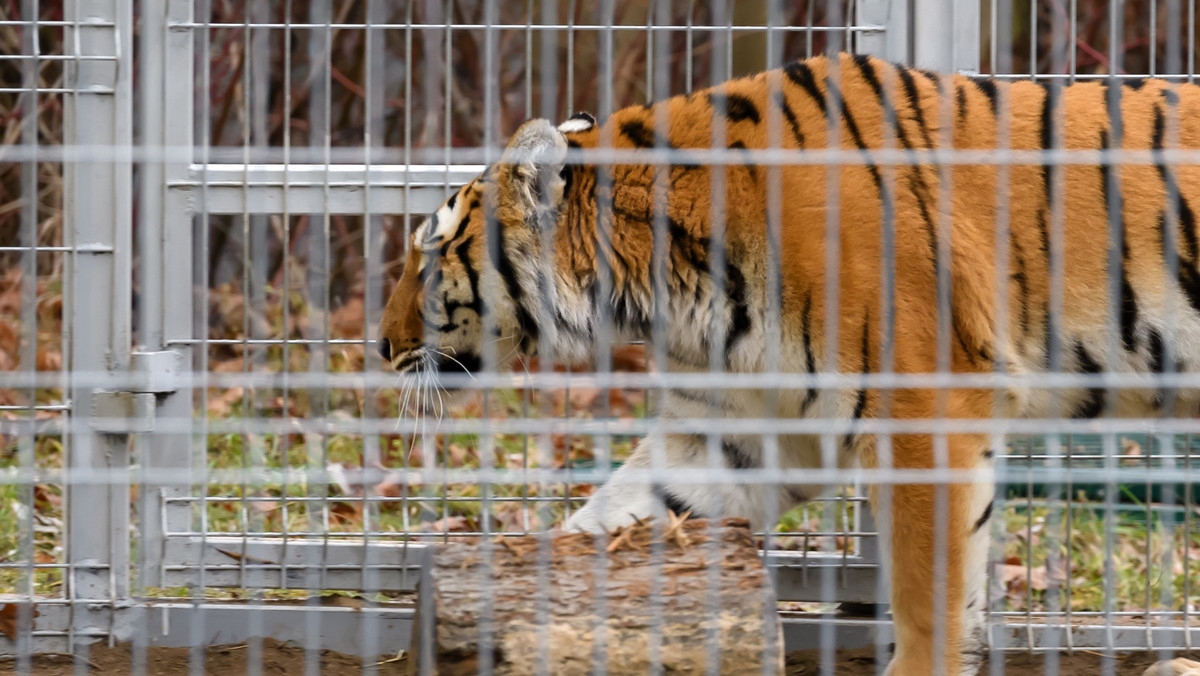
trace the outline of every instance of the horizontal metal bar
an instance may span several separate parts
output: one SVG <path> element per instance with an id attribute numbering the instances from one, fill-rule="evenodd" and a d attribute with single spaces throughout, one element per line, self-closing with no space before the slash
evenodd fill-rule
<path id="1" fill-rule="evenodd" d="M 557 390 L 566 388 L 637 389 L 682 388 L 718 391 L 753 389 L 801 390 L 806 389 L 943 389 L 952 388 L 993 390 L 1122 389 L 1200 388 L 1200 373 L 1050 373 L 1028 374 L 977 373 L 942 373 L 666 372 L 620 371 L 604 372 L 500 371 L 438 373 L 438 386 L 474 391 L 496 388 L 511 389 Z M 392 388 L 431 383 L 415 375 L 383 370 L 352 373 L 253 371 L 244 372 L 180 371 L 169 381 L 177 389 L 224 387 L 287 388 L 295 389 Z M 0 388 L 52 388 L 61 384 L 59 372 L 0 372 Z M 81 387 L 135 386 L 141 376 L 82 369 L 72 371 L 72 382 Z M 362 339 L 331 339 L 330 344 L 376 344 Z M 288 341 L 295 345 L 327 344 L 323 341 Z M 240 339 L 231 339 L 229 344 L 242 344 Z"/>
<path id="2" fill-rule="evenodd" d="M 345 502 L 378 504 L 408 502 L 443 502 L 446 497 L 413 495 L 400 498 L 379 496 L 343 496 L 321 497 L 295 496 L 266 496 L 246 497 L 245 500 L 257 503 L 324 503 L 330 500 Z M 454 502 L 479 502 L 484 501 L 500 503 L 545 502 L 549 503 L 582 502 L 587 500 L 587 496 L 502 496 L 474 497 L 465 496 L 454 498 Z M 208 504 L 243 500 L 243 496 L 185 496 L 166 498 L 167 504 L 178 504 L 203 502 Z M 372 472 L 365 472 L 357 478 L 356 484 L 372 485 L 389 480 L 394 473 L 402 470 L 398 468 L 391 470 L 385 468 Z M 829 496 L 812 498 L 811 502 L 864 503 L 869 499 L 864 496 Z M 297 476 L 295 481 L 307 481 L 311 486 L 312 476 Z M 171 535 L 189 535 L 194 533 L 171 531 Z M 1013 454 L 1023 459 L 1025 454 Z M 337 485 L 333 480 L 328 485 Z M 848 534 L 842 530 L 837 534 Z M 1123 455 L 1122 459 L 1133 457 Z M 1079 457 L 1072 454 L 1072 459 Z"/>
<path id="3" fill-rule="evenodd" d="M 167 341 L 168 345 L 365 345 L 374 345 L 379 341 L 368 339 L 341 339 L 337 338 L 323 339 L 298 339 L 294 338 L 284 339 L 204 339 L 171 339 Z"/>
<path id="4" fill-rule="evenodd" d="M 269 538 L 246 538 L 212 535 L 205 538 L 167 538 L 162 559 L 163 579 L 151 582 L 152 586 L 187 587 L 203 581 L 204 586 L 218 588 L 259 588 L 282 589 L 311 588 L 361 591 L 369 588 L 379 591 L 402 591 L 415 589 L 423 564 L 430 551 L 430 545 L 410 542 L 324 540 Z M 837 591 L 837 600 L 870 603 L 877 602 L 878 567 L 857 557 L 837 553 L 770 551 L 765 554 L 765 564 L 773 570 L 779 599 L 785 601 L 821 601 L 826 594 L 829 581 Z"/>
<path id="5" fill-rule="evenodd" d="M 1200 638 L 1200 625 L 1191 626 L 1175 625 L 1146 626 L 1132 623 L 1116 624 L 1069 624 L 1031 623 L 1009 621 L 993 622 L 988 627 L 990 644 L 994 650 L 1005 651 L 1059 652 L 1069 645 L 1075 648 L 1110 649 L 1116 651 L 1143 651 L 1163 649 L 1183 650 L 1185 646 L 1195 645 Z"/>
<path id="6" fill-rule="evenodd" d="M 1146 434 L 1200 434 L 1200 419 L 1116 418 L 1080 419 L 974 419 L 940 418 L 919 419 L 867 418 L 857 420 L 838 418 L 602 418 L 545 417 L 477 418 L 438 417 L 431 415 L 420 417 L 401 416 L 395 419 L 352 418 L 348 417 L 231 419 L 206 417 L 204 424 L 208 434 L 339 434 L 355 436 L 367 435 L 538 434 L 566 434 L 598 436 L 643 436 L 649 434 L 770 435 L 806 435 L 824 437 L 843 435 L 956 434 L 1012 435 L 1141 433 Z M 154 431 L 169 434 L 190 434 L 196 431 L 197 418 L 158 418 Z M 0 431 L 17 430 L 30 423 L 26 420 L 0 420 Z M 62 423 L 64 431 L 78 432 L 87 428 L 88 421 L 71 420 Z M 109 421 L 97 416 L 89 422 L 102 426 Z"/>
<path id="7" fill-rule="evenodd" d="M 307 622 L 311 621 L 320 626 L 318 650 L 332 650 L 350 655 L 363 655 L 369 643 L 382 654 L 390 656 L 408 647 L 414 609 L 393 604 L 381 606 L 344 607 L 290 603 L 225 603 L 200 600 L 189 602 L 174 599 L 169 601 L 129 602 L 118 608 L 105 607 L 101 611 L 112 619 L 85 632 L 73 631 L 74 638 L 82 643 L 95 642 L 109 638 L 117 642 L 133 642 L 136 638 L 151 646 L 191 647 L 199 634 L 209 646 L 241 644 L 254 637 L 267 637 L 297 645 L 308 645 Z M 71 625 L 72 610 L 70 605 L 38 602 L 31 650 L 37 654 L 73 652 Z M 0 656 L 15 656 L 16 642 L 0 636 Z M 371 642 L 363 639 L 369 636 L 375 637 Z M 93 607 L 101 603 L 88 602 Z"/>
<path id="8" fill-rule="evenodd" d="M 717 166 L 743 166 L 749 163 L 771 166 L 857 166 L 878 165 L 904 167 L 917 165 L 1026 166 L 1034 165 L 1093 166 L 1100 164 L 1143 166 L 1162 164 L 1200 164 L 1200 148 L 1167 148 L 1162 150 L 1112 149 L 1018 149 L 1000 148 L 986 150 L 948 147 L 933 149 L 890 149 L 850 150 L 815 148 L 800 150 L 781 148 L 741 149 L 705 148 L 683 149 L 657 148 L 590 148 L 572 149 L 565 160 L 569 164 L 617 164 L 638 163 L 665 166 L 688 163 Z M 0 162 L 87 162 L 91 161 L 190 162 L 201 152 L 208 156 L 243 157 L 249 152 L 255 158 L 279 158 L 287 151 L 295 162 L 302 152 L 313 152 L 308 147 L 268 148 L 181 146 L 97 146 L 69 145 L 39 146 L 18 144 L 0 148 Z M 404 153 L 393 148 L 337 147 L 322 154 L 320 166 L 360 173 L 365 169 L 364 155 L 370 155 L 372 167 L 403 167 Z M 475 165 L 496 160 L 497 148 L 460 146 L 447 148 L 416 148 L 411 150 L 415 162 L 449 162 L 450 168 Z M 199 183 L 194 175 L 171 184 L 184 189 Z M 222 179 L 227 187 L 243 186 L 243 179 Z M 433 180 L 429 186 L 444 185 L 444 180 Z M 269 185 L 282 185 L 282 180 L 273 180 Z M 337 174 L 329 178 L 336 184 Z"/>
<path id="9" fill-rule="evenodd" d="M 1147 627 L 1127 622 L 1109 625 L 1090 623 L 1086 624 L 1022 623 L 1008 619 L 994 620 L 987 625 L 988 639 L 991 650 L 1002 652 L 1065 652 L 1070 645 L 1073 649 L 1110 650 L 1121 652 L 1182 649 L 1200 639 L 1200 626 L 1164 625 Z M 875 645 L 887 646 L 895 641 L 891 615 L 879 619 L 853 618 L 815 614 L 784 612 L 781 617 L 786 649 L 790 651 L 816 649 L 832 645 L 842 649 Z M 822 627 L 831 627 L 835 638 L 830 644 L 828 635 L 822 635 Z"/>
<path id="10" fill-rule="evenodd" d="M 31 93 L 35 92 L 41 94 L 76 94 L 80 93 L 97 94 L 112 94 L 116 91 L 109 87 L 93 86 L 84 88 L 50 87 L 33 89 L 25 87 L 0 87 L 0 93 Z"/>
<path id="11" fill-rule="evenodd" d="M 289 23 L 270 22 L 254 23 L 204 22 L 191 21 L 187 22 L 173 22 L 168 27 L 173 30 L 199 28 L 325 30 L 367 29 L 376 30 L 443 30 L 450 28 L 455 30 L 586 31 L 664 32 L 687 31 L 700 32 L 755 31 L 803 32 L 883 32 L 886 27 L 874 24 L 831 26 L 803 26 L 744 24 L 735 25 L 675 24 L 629 25 L 605 24 L 547 24 L 531 23 L 509 24 L 447 23 L 305 23 L 301 22 Z"/>
<path id="12" fill-rule="evenodd" d="M 172 530 L 165 533 L 167 538 L 233 538 L 240 542 L 244 539 L 282 539 L 292 542 L 326 543 L 333 542 L 344 543 L 363 538 L 378 539 L 395 542 L 403 539 L 413 544 L 421 544 L 425 541 L 503 536 L 508 537 L 520 537 L 537 534 L 538 531 L 524 530 L 464 531 L 357 531 L 315 532 L 307 533 L 296 531 L 231 531 L 227 529 L 219 531 L 186 531 Z M 861 538 L 878 538 L 878 533 L 863 531 L 773 531 L 768 534 L 773 539 L 792 541 L 798 539 L 828 537 Z M 464 503 L 479 503 L 478 499 L 445 498 L 441 497 L 429 501 Z M 330 497 L 323 503 L 329 505 L 356 501 L 339 497 Z M 28 568 L 27 563 L 0 563 L 0 568 Z M 297 569 L 325 566 L 311 563 L 295 565 Z M 38 564 L 39 567 L 62 568 L 61 564 Z M 394 503 L 415 502 L 415 500 L 395 499 Z M 762 530 L 753 534 L 759 538 L 768 535 Z M 184 564 L 176 563 L 175 568 L 185 569 Z M 847 564 L 858 562 L 852 555 Z M 818 553 L 817 549 L 799 553 Z M 487 502 L 500 502 L 490 498 Z M 843 554 L 837 552 L 840 561 Z M 781 549 L 777 551 L 794 551 L 787 549 Z M 230 498 L 236 502 L 241 498 Z M 790 561 L 785 565 L 796 565 Z"/>
<path id="13" fill-rule="evenodd" d="M 39 61 L 70 61 L 74 62 L 95 61 L 119 61 L 120 57 L 115 55 L 59 54 L 0 54 L 0 61 L 26 61 L 30 60 Z M 41 87 L 29 87 L 29 91 L 42 91 Z"/>
<path id="14" fill-rule="evenodd" d="M 1023 484 L 1029 481 L 1044 483 L 1147 483 L 1177 484 L 1188 477 L 1192 468 L 1164 466 L 1071 467 L 1069 476 L 1064 475 L 1062 467 L 1029 467 L 1019 466 L 988 470 L 935 468 L 919 469 L 789 467 L 750 469 L 664 467 L 657 469 L 627 468 L 623 475 L 631 482 L 653 484 L 664 480 L 720 486 L 780 486 L 790 484 L 827 486 L 830 490 L 854 484 L 903 485 L 981 484 Z M 482 484 L 517 486 L 535 483 L 578 485 L 602 483 L 610 478 L 614 470 L 607 468 L 547 468 L 481 469 L 435 467 L 425 474 L 419 468 L 397 473 L 397 481 L 404 485 L 432 487 L 449 485 Z M 0 484 L 48 483 L 81 486 L 94 485 L 127 485 L 132 475 L 142 483 L 167 486 L 191 486 L 202 477 L 180 472 L 133 467 L 127 470 L 90 468 L 86 470 L 42 469 L 31 472 L 0 472 Z M 295 485 L 304 472 L 257 468 L 240 469 L 209 469 L 203 474 L 204 484 L 210 486 L 252 484 Z M 316 485 L 331 484 L 323 468 L 310 471 Z M 330 496 L 330 502 L 353 502 L 359 499 Z M 760 429 L 758 435 L 770 434 Z"/>
<path id="15" fill-rule="evenodd" d="M 383 213 L 427 213 L 436 210 L 446 199 L 446 187 L 465 184 L 480 174 L 485 166 L 322 165 L 250 164 L 246 165 L 192 165 L 189 180 L 172 182 L 168 186 L 173 190 L 187 192 L 193 213 L 225 214 L 260 213 L 325 213 L 342 214 Z M 364 187 L 368 182 L 372 188 L 369 192 Z"/>
<path id="16" fill-rule="evenodd" d="M 886 647 L 895 642 L 893 624 L 889 616 L 878 620 L 841 617 L 836 615 L 793 612 L 780 612 L 785 651 L 815 650 L 834 647 L 839 650 L 850 650 L 878 645 Z"/>
<path id="17" fill-rule="evenodd" d="M 118 642 L 131 642 L 136 637 L 152 646 L 191 647 L 196 635 L 204 636 L 207 646 L 240 645 L 257 636 L 297 645 L 308 645 L 307 625 L 310 620 L 320 627 L 318 649 L 363 656 L 369 644 L 384 657 L 409 648 L 415 610 L 405 605 L 346 607 L 294 603 L 247 603 L 203 601 L 152 600 L 112 609 L 112 638 Z M 994 620 L 986 627 L 991 649 L 998 652 L 1058 652 L 1066 650 L 1068 630 L 1072 648 L 1080 650 L 1114 650 L 1123 652 L 1179 649 L 1200 639 L 1200 626 L 1167 625 L 1150 627 L 1121 624 L 1110 626 L 1091 624 L 1067 627 L 1053 623 L 1022 623 Z M 877 619 L 787 611 L 779 613 L 786 651 L 813 650 L 834 644 L 842 650 L 894 644 L 894 625 L 889 614 Z M 70 653 L 73 649 L 69 641 L 70 607 L 63 603 L 38 603 L 32 649 L 36 653 Z M 15 642 L 0 637 L 0 656 L 14 656 Z M 107 626 L 76 637 L 98 641 L 108 637 Z"/>
<path id="18" fill-rule="evenodd" d="M 336 186 L 360 185 L 369 181 L 373 187 L 402 186 L 419 187 L 453 185 L 462 185 L 476 177 L 486 169 L 485 165 L 410 165 L 274 164 L 209 164 L 190 166 L 189 171 L 190 180 L 186 182 L 174 181 L 171 186 L 197 186 L 203 184 L 211 187 L 226 184 L 242 186 L 267 185 L 284 185 L 306 187 L 331 185 Z"/>
<path id="19" fill-rule="evenodd" d="M 162 558 L 164 579 L 151 582 L 152 586 L 191 586 L 202 578 L 196 572 L 204 568 L 203 582 L 207 587 L 295 589 L 300 588 L 362 590 L 370 583 L 372 589 L 397 591 L 415 589 L 428 549 L 427 545 L 403 542 L 323 541 L 266 538 L 214 537 L 166 538 Z"/>
<path id="20" fill-rule="evenodd" d="M 31 27 L 113 27 L 117 26 L 114 22 L 93 17 L 80 21 L 52 20 L 35 19 L 19 20 L 0 20 L 0 26 Z"/>

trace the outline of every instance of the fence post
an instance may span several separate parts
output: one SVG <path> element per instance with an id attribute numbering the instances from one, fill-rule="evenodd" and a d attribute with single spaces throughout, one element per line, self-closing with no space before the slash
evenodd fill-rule
<path id="1" fill-rule="evenodd" d="M 128 434 L 104 432 L 93 424 L 97 418 L 118 419 L 139 400 L 116 396 L 129 367 L 131 339 L 131 222 L 132 174 L 129 156 L 132 139 L 132 0 L 67 0 L 65 44 L 77 50 L 68 75 L 73 91 L 65 100 L 65 143 L 69 151 L 64 170 L 64 204 L 65 232 L 72 250 L 66 268 L 64 296 L 73 419 L 66 443 L 66 574 L 63 586 L 71 609 L 70 642 L 77 647 L 111 634 L 114 609 L 129 597 L 129 537 Z"/>
<path id="2" fill-rule="evenodd" d="M 193 214 L 186 192 L 170 188 L 189 180 L 193 143 L 193 31 L 172 29 L 173 24 L 189 24 L 193 18 L 193 0 L 166 0 L 141 4 L 140 116 L 143 156 L 140 166 L 140 194 L 138 250 L 142 293 L 138 316 L 139 350 L 153 361 L 176 363 L 182 373 L 193 370 L 191 339 L 193 318 Z M 164 586 L 163 559 L 166 533 L 189 529 L 192 509 L 184 502 L 167 502 L 188 495 L 192 467 L 190 422 L 194 413 L 193 388 L 188 386 L 160 392 L 155 413 L 156 431 L 139 436 L 137 450 L 143 473 L 139 510 L 140 541 L 138 582 L 140 586 Z"/>
<path id="3" fill-rule="evenodd" d="M 973 0 L 897 0 L 910 2 L 911 22 L 912 65 L 944 73 L 960 72 L 978 73 L 980 68 L 980 2 Z"/>
<path id="4" fill-rule="evenodd" d="M 909 25 L 909 0 L 860 0 L 856 3 L 854 21 L 860 26 L 881 26 L 883 31 L 859 33 L 855 47 L 857 52 L 868 54 L 896 63 L 910 63 L 912 58 Z"/>

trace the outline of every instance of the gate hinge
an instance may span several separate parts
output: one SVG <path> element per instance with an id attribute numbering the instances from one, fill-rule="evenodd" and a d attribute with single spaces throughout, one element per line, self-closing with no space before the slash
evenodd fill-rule
<path id="1" fill-rule="evenodd" d="M 140 351 L 131 353 L 128 390 L 97 390 L 92 394 L 90 426 L 98 431 L 111 434 L 133 434 L 153 431 L 156 405 L 156 395 L 176 392 L 183 356 L 177 351 Z"/>

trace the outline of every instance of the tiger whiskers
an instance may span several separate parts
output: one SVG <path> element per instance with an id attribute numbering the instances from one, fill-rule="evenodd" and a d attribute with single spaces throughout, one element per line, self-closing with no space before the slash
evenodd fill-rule
<path id="1" fill-rule="evenodd" d="M 408 402 L 413 389 L 413 384 L 410 377 L 405 379 L 403 375 L 399 375 L 404 381 L 402 397 L 397 416 L 396 424 L 393 431 L 397 431 L 404 420 L 405 420 L 408 409 Z"/>
<path id="2" fill-rule="evenodd" d="M 432 352 L 445 358 L 450 360 L 459 365 L 472 381 L 476 381 L 475 376 L 456 358 L 440 350 L 429 348 L 428 349 Z"/>
<path id="3" fill-rule="evenodd" d="M 445 409 L 445 405 L 442 395 L 443 388 L 440 383 L 440 379 L 436 375 L 436 367 L 432 358 L 426 353 L 422 357 L 423 364 L 427 367 L 425 369 L 429 374 L 429 384 L 431 387 L 432 394 L 436 394 L 438 406 L 436 410 L 437 418 L 434 434 L 437 435 L 440 430 L 440 425 L 444 415 Z"/>

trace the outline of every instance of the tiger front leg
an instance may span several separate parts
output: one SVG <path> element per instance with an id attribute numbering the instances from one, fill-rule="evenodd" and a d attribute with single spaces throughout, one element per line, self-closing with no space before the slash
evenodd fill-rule
<path id="1" fill-rule="evenodd" d="M 762 456 L 751 440 L 718 440 L 711 442 L 702 435 L 671 435 L 641 440 L 628 460 L 594 493 L 580 510 L 571 515 L 563 527 L 570 531 L 603 532 L 649 517 L 664 517 L 667 511 L 704 518 L 741 517 L 749 519 L 753 528 L 761 528 L 768 500 L 781 493 L 777 488 L 740 483 L 737 471 Z M 693 483 L 678 480 L 679 469 L 700 470 L 707 480 Z"/>

